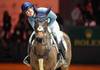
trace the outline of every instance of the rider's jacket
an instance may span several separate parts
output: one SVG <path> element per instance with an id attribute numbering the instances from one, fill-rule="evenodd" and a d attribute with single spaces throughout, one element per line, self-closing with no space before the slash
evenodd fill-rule
<path id="1" fill-rule="evenodd" d="M 52 24 L 57 18 L 56 14 L 52 11 L 50 11 L 47 16 L 48 18 L 49 25 L 50 24 Z M 34 27 L 35 21 L 34 23 L 35 19 L 35 16 L 30 16 L 32 17 L 28 17 L 29 22 L 33 29 L 34 29 Z M 48 8 L 42 7 L 38 8 L 37 7 L 37 11 L 44 13 L 48 10 Z"/>

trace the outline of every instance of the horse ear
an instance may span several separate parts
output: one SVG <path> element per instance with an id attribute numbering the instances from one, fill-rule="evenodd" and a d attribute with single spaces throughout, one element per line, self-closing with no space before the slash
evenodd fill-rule
<path id="1" fill-rule="evenodd" d="M 49 11 L 50 13 L 51 8 L 48 8 L 46 12 L 46 15 L 48 15 Z"/>

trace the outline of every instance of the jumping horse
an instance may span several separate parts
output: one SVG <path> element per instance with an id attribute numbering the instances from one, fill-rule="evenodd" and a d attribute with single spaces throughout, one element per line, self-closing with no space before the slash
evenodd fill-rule
<path id="1" fill-rule="evenodd" d="M 67 60 L 66 62 L 67 64 L 66 66 L 63 62 L 63 61 L 60 56 L 58 56 L 59 51 L 58 50 L 56 42 L 52 33 L 48 27 L 48 20 L 47 15 L 50 11 L 50 9 L 48 9 L 46 13 L 45 17 L 40 17 L 39 14 L 41 13 L 37 12 L 36 14 L 35 23 L 34 31 L 31 35 L 29 39 L 29 50 L 28 48 L 30 60 L 30 64 L 32 68 L 32 70 L 58 70 L 59 67 L 61 70 L 68 70 L 70 65 L 71 59 L 71 55 L 72 57 L 71 52 L 71 43 L 68 35 L 63 32 L 63 36 L 64 42 L 65 42 L 67 47 L 66 46 L 67 50 L 65 52 Z"/>

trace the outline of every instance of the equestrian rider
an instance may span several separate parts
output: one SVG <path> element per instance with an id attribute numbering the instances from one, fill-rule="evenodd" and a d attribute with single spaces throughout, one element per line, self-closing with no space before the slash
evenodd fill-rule
<path id="1" fill-rule="evenodd" d="M 48 17 L 50 18 L 50 22 L 49 22 L 48 26 L 51 30 L 51 31 L 56 39 L 57 40 L 57 44 L 60 45 L 62 44 L 63 46 L 64 47 L 63 43 L 61 42 L 63 35 L 63 34 L 60 30 L 60 28 L 57 21 L 56 22 L 57 17 L 55 13 L 51 10 L 50 11 L 47 16 Z M 34 17 L 36 16 L 35 8 L 34 5 L 30 2 L 24 2 L 21 7 L 23 13 L 25 13 L 28 17 L 29 24 L 31 25 L 34 30 L 34 23 L 35 25 L 34 19 L 35 21 Z M 38 10 L 36 11 L 42 12 L 46 12 L 48 9 L 49 8 L 41 7 L 36 9 Z M 59 45 L 58 47 L 59 49 L 61 54 L 62 54 L 64 58 L 65 58 L 64 50 L 65 48 L 62 49 Z M 65 59 L 65 60 L 66 60 L 67 59 Z"/>

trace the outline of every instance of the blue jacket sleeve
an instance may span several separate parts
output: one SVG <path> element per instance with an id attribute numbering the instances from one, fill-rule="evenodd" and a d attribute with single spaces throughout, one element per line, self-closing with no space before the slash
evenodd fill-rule
<path id="1" fill-rule="evenodd" d="M 48 15 L 48 16 L 50 23 L 48 24 L 52 24 L 57 18 L 56 14 L 51 10 Z M 38 8 L 38 11 L 42 11 L 43 12 L 47 11 L 47 8 L 43 7 Z"/>
<path id="2" fill-rule="evenodd" d="M 50 18 L 50 22 L 48 23 L 52 24 L 57 18 L 56 14 L 52 11 L 50 11 L 48 15 L 48 18 Z"/>
<path id="3" fill-rule="evenodd" d="M 34 18 L 33 17 L 29 17 L 28 19 L 29 23 L 32 27 L 34 30 L 35 21 L 34 23 Z"/>

